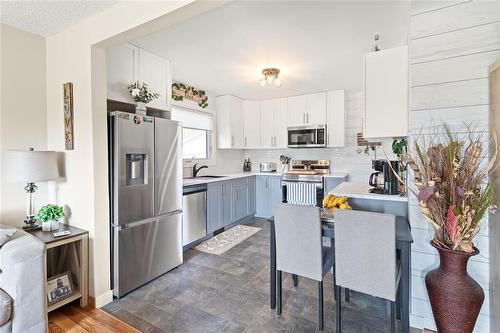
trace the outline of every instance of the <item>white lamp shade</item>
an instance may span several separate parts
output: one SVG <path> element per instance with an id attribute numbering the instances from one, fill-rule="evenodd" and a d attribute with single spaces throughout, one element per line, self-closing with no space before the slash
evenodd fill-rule
<path id="1" fill-rule="evenodd" d="M 9 176 L 9 180 L 13 182 L 18 182 L 33 183 L 43 181 L 55 180 L 59 177 L 59 173 L 57 163 L 56 151 L 24 151 L 18 150 L 16 151 L 9 151 L 7 155 L 7 172 Z"/>

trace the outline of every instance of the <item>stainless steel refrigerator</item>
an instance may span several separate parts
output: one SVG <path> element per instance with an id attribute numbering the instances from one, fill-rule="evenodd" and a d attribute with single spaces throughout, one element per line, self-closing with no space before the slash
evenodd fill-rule
<path id="1" fill-rule="evenodd" d="M 108 124 L 110 195 L 112 276 L 113 292 L 116 297 L 120 297 L 177 266 L 182 263 L 182 154 L 181 123 L 171 120 L 116 111 L 110 114 Z"/>

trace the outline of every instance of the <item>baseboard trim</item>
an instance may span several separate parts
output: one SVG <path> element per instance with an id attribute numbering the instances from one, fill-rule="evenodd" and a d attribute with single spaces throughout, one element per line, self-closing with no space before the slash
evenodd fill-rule
<path id="1" fill-rule="evenodd" d="M 96 297 L 95 298 L 95 308 L 99 308 L 104 306 L 107 304 L 111 303 L 113 300 L 113 292 L 111 289 L 103 294 Z"/>

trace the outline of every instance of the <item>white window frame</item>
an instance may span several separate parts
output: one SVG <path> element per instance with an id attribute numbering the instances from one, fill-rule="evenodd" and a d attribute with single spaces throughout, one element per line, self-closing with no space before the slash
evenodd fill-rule
<path id="1" fill-rule="evenodd" d="M 212 119 L 213 127 L 211 131 L 208 131 L 207 140 L 207 154 L 208 158 L 204 159 L 192 158 L 186 158 L 188 159 L 183 158 L 183 167 L 186 168 L 191 167 L 198 162 L 199 165 L 216 166 L 215 151 L 215 147 L 216 141 L 215 142 L 216 129 L 216 124 L 215 113 L 211 110 L 206 110 L 200 111 L 202 110 L 176 105 L 172 105 L 171 113 L 175 109 L 183 110 L 191 112 L 198 112 L 207 113 L 211 115 Z M 195 129 L 197 128 L 185 127 L 188 128 Z"/>

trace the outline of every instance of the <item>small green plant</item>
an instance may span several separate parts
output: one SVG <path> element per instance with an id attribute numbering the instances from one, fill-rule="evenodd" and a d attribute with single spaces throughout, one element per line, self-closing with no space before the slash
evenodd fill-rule
<path id="1" fill-rule="evenodd" d="M 56 204 L 47 204 L 40 209 L 37 215 L 37 219 L 43 221 L 41 222 L 53 221 L 57 221 L 64 216 L 64 211 L 63 207 L 55 205 Z"/>
<path id="2" fill-rule="evenodd" d="M 138 82 L 134 82 L 128 86 L 128 90 L 132 98 L 133 98 L 135 102 L 149 103 L 155 99 L 159 98 L 159 94 L 157 93 L 152 92 L 150 87 L 145 83 L 143 81 L 142 85 Z"/>
<path id="3" fill-rule="evenodd" d="M 395 139 L 392 144 L 392 149 L 393 153 L 397 156 L 399 161 L 400 161 L 400 170 L 398 170 L 402 172 L 406 171 L 406 163 L 404 162 L 404 158 L 407 153 L 407 140 L 404 138 L 400 139 Z"/>

